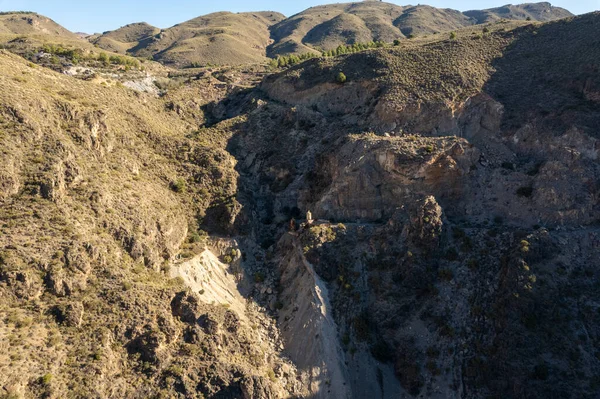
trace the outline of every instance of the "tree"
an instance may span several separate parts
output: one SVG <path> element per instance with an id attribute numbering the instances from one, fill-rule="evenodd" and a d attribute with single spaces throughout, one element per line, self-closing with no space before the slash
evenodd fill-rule
<path id="1" fill-rule="evenodd" d="M 337 76 L 336 77 L 336 81 L 341 84 L 343 84 L 347 81 L 347 77 L 346 76 L 343 72 L 339 72 Z"/>

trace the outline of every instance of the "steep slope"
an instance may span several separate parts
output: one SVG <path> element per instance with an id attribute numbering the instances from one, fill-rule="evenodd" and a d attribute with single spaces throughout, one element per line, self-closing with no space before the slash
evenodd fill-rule
<path id="1" fill-rule="evenodd" d="M 496 21 L 500 19 L 519 20 L 530 19 L 534 21 L 540 21 L 544 22 L 569 17 L 573 15 L 568 11 L 562 8 L 553 6 L 547 2 L 542 2 L 538 3 L 528 3 L 517 5 L 506 5 L 501 7 L 484 10 L 478 10 L 468 11 L 464 13 L 468 17 L 473 18 L 479 23 L 486 23 Z"/>
<path id="2" fill-rule="evenodd" d="M 98 37 L 94 37 L 91 41 L 93 44 L 103 49 L 110 51 L 124 54 L 132 48 L 136 47 L 142 41 L 160 33 L 160 29 L 143 22 L 130 24 L 113 31 L 106 32 Z"/>
<path id="3" fill-rule="evenodd" d="M 217 304 L 193 287 L 186 289 L 184 279 L 170 279 L 170 268 L 187 258 L 199 267 L 220 268 L 222 264 L 202 255 L 209 248 L 222 258 L 228 248 L 216 245 L 197 230 L 199 221 L 205 219 L 206 228 L 227 229 L 236 209 L 234 160 L 223 148 L 227 139 L 222 129 L 198 133 L 193 112 L 201 119 L 201 99 L 189 100 L 184 116 L 165 100 L 117 86 L 111 87 L 77 79 L 36 66 L 2 49 L 0 55 L 0 138 L 2 158 L 0 173 L 0 390 L 10 397 L 224 397 L 281 397 L 300 394 L 293 367 L 280 358 L 276 335 L 264 313 L 242 300 L 241 293 L 231 293 L 236 302 Z M 233 275 L 222 271 L 231 291 L 237 289 Z M 210 87 L 194 92 L 206 98 Z"/>
<path id="4" fill-rule="evenodd" d="M 499 23 L 488 27 L 492 32 L 460 30 L 454 40 L 443 38 L 333 58 L 312 60 L 265 79 L 245 123 L 236 127 L 228 149 L 237 158 L 240 181 L 238 199 L 252 215 L 251 234 L 275 255 L 266 268 L 277 275 L 282 327 L 302 323 L 296 319 L 306 313 L 305 326 L 317 331 L 320 318 L 297 300 L 325 290 L 303 285 L 313 269 L 317 276 L 315 287 L 325 287 L 346 361 L 339 375 L 353 375 L 358 354 L 369 354 L 375 359 L 359 375 L 378 374 L 379 385 L 367 393 L 358 390 L 370 384 L 350 385 L 352 397 L 381 397 L 394 390 L 393 378 L 400 380 L 403 394 L 435 398 L 528 397 L 596 397 L 598 390 L 600 332 L 597 322 L 600 198 L 597 127 L 600 120 L 598 97 L 600 56 L 596 45 L 600 13 L 544 24 Z M 322 358 L 300 351 L 288 337 L 288 355 L 302 367 L 313 368 L 313 380 L 327 379 L 328 370 L 317 366 L 326 357 L 336 366 L 340 356 L 321 350 Z M 310 337 L 314 348 L 323 345 L 331 334 L 322 329 Z M 317 220 L 308 225 L 303 217 L 309 209 Z M 327 395 L 333 384 L 325 390 L 313 388 L 312 396 Z M 334 79 L 341 70 L 348 78 L 342 85 Z M 385 373 L 388 366 L 393 366 L 396 378 Z M 296 278 L 297 290 L 289 287 Z M 236 104 L 253 103 L 249 98 Z"/>

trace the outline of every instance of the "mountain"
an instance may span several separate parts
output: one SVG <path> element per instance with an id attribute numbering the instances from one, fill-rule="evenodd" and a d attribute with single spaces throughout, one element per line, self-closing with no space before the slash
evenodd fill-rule
<path id="1" fill-rule="evenodd" d="M 4 12 L 0 14 L 0 35 L 45 35 L 68 39 L 78 39 L 77 35 L 69 31 L 52 20 L 44 16 L 31 12 Z"/>
<path id="2" fill-rule="evenodd" d="M 383 2 L 366 1 L 353 3 L 339 3 L 313 7 L 286 19 L 282 14 L 270 12 L 233 14 L 225 12 L 206 15 L 161 31 L 146 24 L 134 24 L 91 38 L 92 43 L 104 49 L 141 57 L 151 57 L 155 60 L 176 67 L 213 64 L 245 64 L 265 61 L 267 56 L 273 58 L 279 55 L 313 53 L 335 49 L 340 45 L 378 41 L 390 43 L 397 39 L 440 33 L 501 19 L 546 21 L 571 16 L 569 12 L 546 3 L 518 5 L 482 11 L 462 13 L 456 10 L 436 8 L 422 5 L 405 7 Z"/>
<path id="3" fill-rule="evenodd" d="M 108 32 L 92 41 L 102 48 L 125 52 L 140 57 L 151 57 L 155 60 L 171 66 L 186 67 L 195 64 L 203 65 L 210 64 L 240 64 L 257 63 L 266 61 L 266 47 L 270 44 L 269 27 L 285 18 L 281 14 L 272 12 L 238 13 L 221 12 L 200 17 L 158 32 L 150 26 L 138 24 L 128 26 L 113 32 Z"/>
<path id="4" fill-rule="evenodd" d="M 541 2 L 539 3 L 530 3 L 518 5 L 506 5 L 501 7 L 478 11 L 468 11 L 463 14 L 474 19 L 479 23 L 486 23 L 496 21 L 500 19 L 519 20 L 529 19 L 535 21 L 540 21 L 545 22 L 568 17 L 573 15 L 568 10 L 553 6 L 547 2 Z"/>
<path id="5" fill-rule="evenodd" d="M 534 21 L 547 21 L 572 16 L 569 12 L 546 3 L 517 5 L 488 10 L 463 13 L 449 9 L 440 9 L 423 5 L 404 7 L 382 2 L 366 1 L 365 2 L 334 4 L 313 7 L 280 22 L 271 28 L 271 35 L 275 42 L 269 48 L 269 57 L 291 53 L 301 53 L 315 51 L 314 49 L 332 50 L 341 44 L 346 45 L 376 41 L 390 42 L 412 35 L 426 35 L 449 31 L 472 25 L 493 21 L 503 18 L 513 20 L 524 20 L 528 18 Z"/>
<path id="6" fill-rule="evenodd" d="M 396 45 L 307 60 L 291 66 L 250 65 L 178 70 L 93 49 L 81 54 L 62 47 L 59 36 L 10 35 L 0 54 L 0 364 L 0 398 L 374 398 L 595 398 L 600 388 L 600 131 L 600 79 L 599 12 L 544 23 L 504 20 L 400 41 Z M 368 18 L 341 14 L 331 17 L 363 27 Z M 344 37 L 335 22 L 328 30 Z M 162 90 L 146 91 L 147 83 Z"/>
<path id="7" fill-rule="evenodd" d="M 119 397 L 200 396 L 210 397 L 228 386 L 230 397 L 255 397 L 253 392 L 262 392 L 263 397 L 283 396 L 296 381 L 294 366 L 280 356 L 278 338 L 264 326 L 272 322 L 258 310 L 246 310 L 246 300 L 237 292 L 236 277 L 224 265 L 233 248 L 228 246 L 204 252 L 207 236 L 198 234 L 198 218 L 206 218 L 232 204 L 236 186 L 233 158 L 222 148 L 226 137 L 193 134 L 199 128 L 193 115 L 203 118 L 200 108 L 212 99 L 210 92 L 225 92 L 206 79 L 195 81 L 205 100 L 186 98 L 188 106 L 197 101 L 195 111 L 186 108 L 186 118 L 168 107 L 168 101 L 117 85 L 79 79 L 38 66 L 0 49 L 0 138 L 3 161 L 0 166 L 0 333 L 0 397 Z M 192 275 L 196 263 L 181 264 L 180 275 L 169 275 L 169 264 L 175 257 L 190 261 L 201 253 L 206 270 Z M 187 291 L 185 282 L 192 278 L 204 288 Z M 175 255 L 184 247 L 188 248 L 186 256 Z M 198 180 L 188 186 L 182 185 L 189 178 Z"/>
<path id="8" fill-rule="evenodd" d="M 273 26 L 271 30 L 274 43 L 269 49 L 269 54 L 273 56 L 281 54 L 310 52 L 317 48 L 325 50 L 331 50 L 342 44 L 366 43 L 373 41 L 384 41 L 388 43 L 412 33 L 431 33 L 451 30 L 466 26 L 472 23 L 469 18 L 454 10 L 438 9 L 427 6 L 404 7 L 382 2 L 359 2 L 357 3 L 333 4 L 314 7 L 293 16 Z"/>

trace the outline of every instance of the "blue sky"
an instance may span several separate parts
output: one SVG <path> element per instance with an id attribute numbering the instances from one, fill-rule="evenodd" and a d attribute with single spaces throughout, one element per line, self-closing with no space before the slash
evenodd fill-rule
<path id="1" fill-rule="evenodd" d="M 312 6 L 335 2 L 324 0 L 297 0 L 293 1 L 259 0 L 221 0 L 217 1 L 195 0 L 102 0 L 98 1 L 80 0 L 0 0 L 0 11 L 24 10 L 37 12 L 51 18 L 72 31 L 80 31 L 91 33 L 112 30 L 129 23 L 143 21 L 162 28 L 166 28 L 204 14 L 219 11 L 230 11 L 234 12 L 271 10 L 280 12 L 289 16 Z M 510 2 L 514 3 L 537 1 L 533 0 L 420 0 L 411 4 L 427 4 L 438 7 L 454 8 L 462 11 L 500 6 Z M 551 4 L 566 8 L 577 14 L 600 10 L 600 0 L 553 0 Z M 391 2 L 402 5 L 410 4 L 410 1 L 387 0 Z"/>

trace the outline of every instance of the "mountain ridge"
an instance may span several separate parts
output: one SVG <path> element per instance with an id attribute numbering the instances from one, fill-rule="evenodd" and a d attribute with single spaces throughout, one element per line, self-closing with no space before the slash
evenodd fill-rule
<path id="1" fill-rule="evenodd" d="M 331 50 L 341 45 L 379 41 L 391 42 L 421 35 L 437 34 L 478 24 L 497 21 L 502 18 L 522 20 L 545 21 L 572 16 L 570 12 L 558 7 L 553 7 L 548 3 L 528 3 L 514 6 L 462 13 L 456 10 L 423 6 L 403 6 L 382 2 L 359 2 L 355 3 L 340 3 L 315 6 L 287 18 L 280 14 L 272 12 L 276 17 L 267 23 L 257 24 L 239 16 L 263 15 L 271 12 L 240 13 L 215 13 L 201 16 L 166 29 L 161 29 L 159 34 L 139 39 L 136 46 L 123 42 L 106 41 L 113 33 L 109 32 L 93 39 L 94 44 L 107 49 L 124 51 L 134 56 L 151 57 L 158 61 L 179 67 L 201 64 L 228 63 L 239 64 L 264 60 L 282 55 L 310 53 Z M 207 28 L 212 27 L 215 31 L 196 32 L 193 22 L 200 19 L 204 20 Z M 241 31 L 252 30 L 251 40 Z M 211 40 L 219 45 L 210 45 Z"/>

